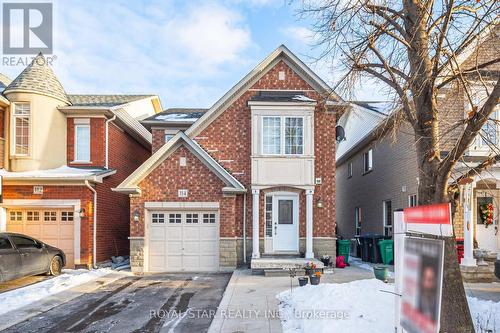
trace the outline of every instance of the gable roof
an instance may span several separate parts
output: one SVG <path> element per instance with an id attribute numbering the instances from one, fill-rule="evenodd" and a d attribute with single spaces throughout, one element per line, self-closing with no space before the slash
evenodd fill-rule
<path id="1" fill-rule="evenodd" d="M 138 186 L 140 182 L 173 153 L 178 148 L 182 145 L 188 148 L 193 155 L 194 155 L 202 162 L 227 185 L 221 190 L 225 193 L 242 193 L 246 192 L 246 188 L 214 159 L 195 141 L 189 138 L 184 132 L 180 131 L 157 151 L 137 169 L 112 191 L 128 194 L 140 193 L 140 190 Z"/>
<path id="2" fill-rule="evenodd" d="M 343 101 L 341 97 L 338 95 L 315 73 L 284 45 L 281 45 L 271 53 L 216 102 L 205 114 L 186 131 L 187 135 L 192 138 L 199 134 L 205 128 L 235 100 L 240 96 L 259 79 L 281 60 L 282 60 L 302 78 L 321 94 L 332 98 L 338 101 Z"/>
<path id="3" fill-rule="evenodd" d="M 115 94 L 103 95 L 87 94 L 67 94 L 68 98 L 72 106 L 93 107 L 111 107 L 120 105 L 128 103 L 142 99 L 155 96 L 156 95 L 131 95 Z"/>
<path id="4" fill-rule="evenodd" d="M 6 94 L 12 92 L 31 92 L 44 94 L 60 100 L 69 104 L 69 100 L 63 87 L 50 67 L 42 53 L 39 53 L 25 69 L 6 87 L 3 93 Z"/>

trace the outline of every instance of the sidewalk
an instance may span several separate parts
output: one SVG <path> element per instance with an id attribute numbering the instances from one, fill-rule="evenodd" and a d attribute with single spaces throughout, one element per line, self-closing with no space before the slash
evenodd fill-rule
<path id="1" fill-rule="evenodd" d="M 278 302 L 275 296 L 280 292 L 290 288 L 290 277 L 266 277 L 258 275 L 252 275 L 250 269 L 241 269 L 234 272 L 224 294 L 223 298 L 219 306 L 217 313 L 210 326 L 209 333 L 242 332 L 248 332 L 271 333 L 282 332 L 280 319 L 277 317 L 278 309 Z M 321 283 L 344 283 L 362 279 L 370 279 L 374 277 L 371 271 L 352 266 L 344 269 L 334 269 L 334 273 L 324 274 L 321 279 Z M 293 288 L 298 288 L 298 283 L 297 278 L 293 278 Z"/>

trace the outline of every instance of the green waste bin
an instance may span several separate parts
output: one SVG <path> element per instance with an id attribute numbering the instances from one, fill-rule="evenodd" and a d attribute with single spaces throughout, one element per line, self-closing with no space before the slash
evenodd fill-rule
<path id="1" fill-rule="evenodd" d="M 394 258 L 394 244 L 393 240 L 387 239 L 378 242 L 383 263 L 387 265 L 392 263 Z"/>
<path id="2" fill-rule="evenodd" d="M 350 240 L 338 240 L 337 251 L 337 256 L 344 256 L 344 261 L 347 265 L 348 262 L 350 250 Z"/>

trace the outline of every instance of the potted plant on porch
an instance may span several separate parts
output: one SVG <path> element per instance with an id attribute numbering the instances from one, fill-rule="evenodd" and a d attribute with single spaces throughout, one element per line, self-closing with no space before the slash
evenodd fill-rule
<path id="1" fill-rule="evenodd" d="M 314 274 L 317 270 L 318 272 L 317 265 L 312 261 L 310 261 L 306 264 L 305 269 L 305 274 L 306 276 L 310 276 Z"/>
<path id="2" fill-rule="evenodd" d="M 320 284 L 321 272 L 317 271 L 312 275 L 311 274 L 310 279 L 311 285 L 318 285 Z"/>

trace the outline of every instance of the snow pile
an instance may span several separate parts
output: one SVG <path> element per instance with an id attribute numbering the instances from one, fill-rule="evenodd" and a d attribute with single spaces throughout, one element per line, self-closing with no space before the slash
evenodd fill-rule
<path id="1" fill-rule="evenodd" d="M 0 315 L 28 305 L 34 302 L 55 294 L 98 278 L 111 273 L 112 271 L 108 269 L 86 270 L 80 269 L 82 270 L 63 270 L 63 274 L 47 280 L 14 290 L 5 292 L 0 294 Z"/>
<path id="2" fill-rule="evenodd" d="M 306 102 L 315 102 L 315 100 L 308 97 L 304 95 L 295 95 L 291 98 L 294 100 Z"/>
<path id="3" fill-rule="evenodd" d="M 394 318 L 394 285 L 384 283 L 375 279 L 359 280 L 348 283 L 336 284 L 321 284 L 317 286 L 308 285 L 304 287 L 295 288 L 292 293 L 288 290 L 277 295 L 282 324 L 284 333 L 314 332 L 319 333 L 333 332 L 352 333 L 362 332 L 379 333 L 393 332 Z M 494 302 L 473 297 L 467 297 L 470 311 L 477 332 L 500 332 L 500 302 Z"/>
<path id="4" fill-rule="evenodd" d="M 500 332 L 500 302 L 495 302 L 483 300 L 473 297 L 467 297 L 469 308 L 476 331 L 477 332 Z"/>
<path id="5" fill-rule="evenodd" d="M 394 286 L 375 279 L 359 280 L 342 284 L 321 284 L 317 286 L 309 285 L 294 289 L 292 295 L 289 290 L 276 295 L 280 303 L 280 310 L 283 329 L 284 333 L 299 332 L 313 332 L 317 333 L 328 332 L 341 332 L 345 333 L 356 332 L 386 333 L 393 331 L 393 323 L 394 295 L 387 292 L 393 292 Z M 315 319 L 311 319 L 310 315 L 316 315 Z M 330 319 L 322 319 L 318 316 L 323 316 Z"/>
<path id="6" fill-rule="evenodd" d="M 7 178 L 81 178 L 94 176 L 95 174 L 104 171 L 99 169 L 85 169 L 69 167 L 64 165 L 58 168 L 43 170 L 37 170 L 18 172 L 10 172 L 3 169 L 0 170 L 0 176 Z"/>

